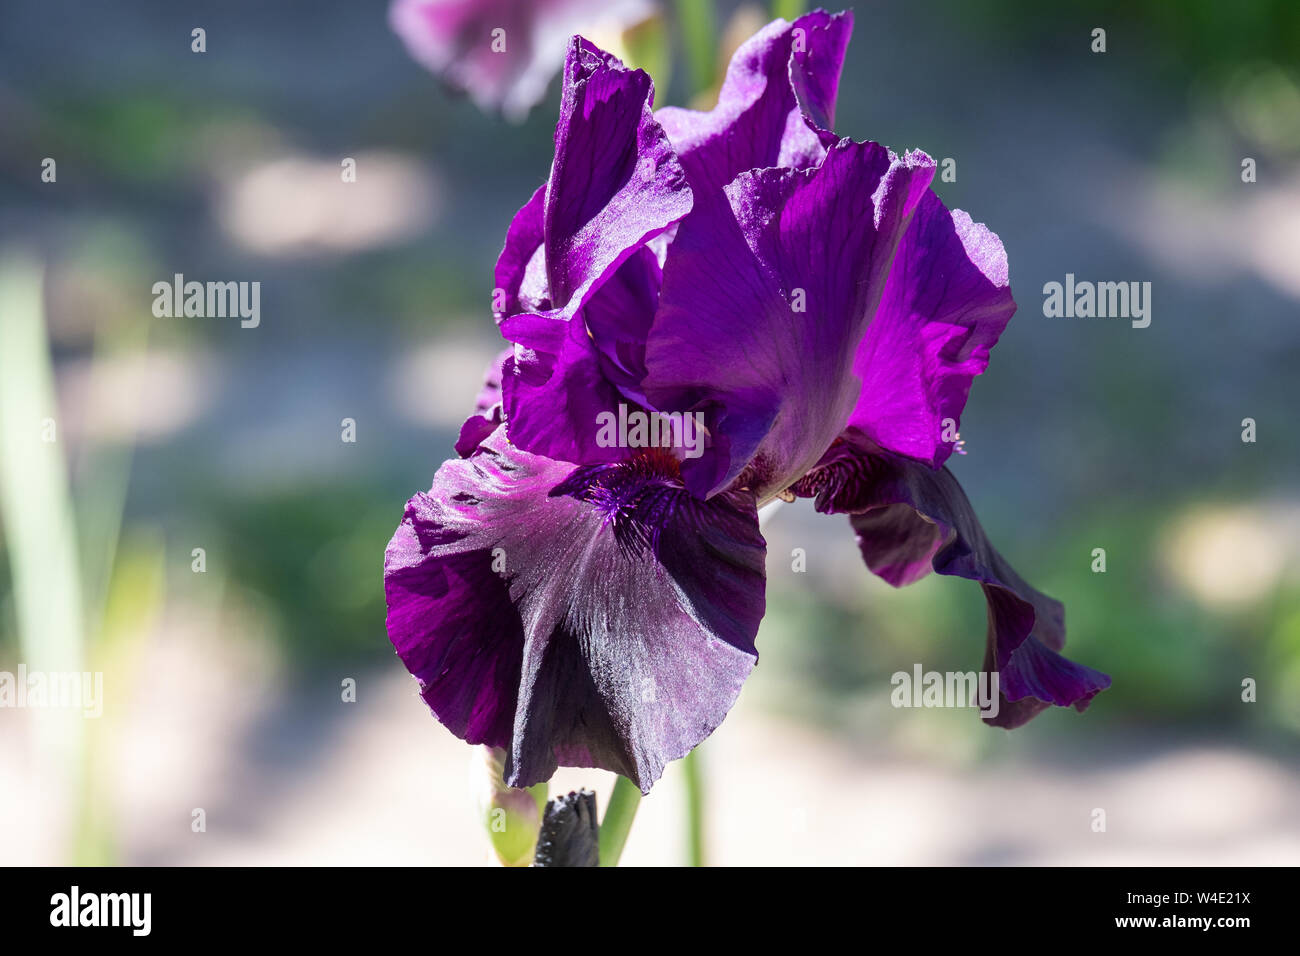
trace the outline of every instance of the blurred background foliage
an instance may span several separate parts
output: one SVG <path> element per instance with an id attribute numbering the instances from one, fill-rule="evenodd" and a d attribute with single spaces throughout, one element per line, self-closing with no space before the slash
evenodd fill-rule
<path id="1" fill-rule="evenodd" d="M 1295 438 L 1300 356 L 1300 6 L 1292 2 L 887 2 L 859 3 L 836 122 L 841 134 L 958 158 L 958 180 L 935 189 L 1002 235 L 1020 310 L 973 392 L 961 428 L 970 453 L 952 464 L 1001 550 L 1030 581 L 1067 603 L 1070 655 L 1114 676 L 1086 718 L 1051 711 L 1011 738 L 987 732 L 966 712 L 903 716 L 888 706 L 889 675 L 918 661 L 938 671 L 978 668 L 984 642 L 984 603 L 974 584 L 941 578 L 895 593 L 861 568 L 847 523 L 786 505 L 769 521 L 769 613 L 760 635 L 763 704 L 849 742 L 891 738 L 961 760 L 1022 748 L 1051 751 L 1064 735 L 1101 747 L 1132 734 L 1228 735 L 1257 747 L 1292 749 L 1300 724 L 1300 449 Z M 241 637 L 263 645 L 288 683 L 355 667 L 394 668 L 383 620 L 382 553 L 408 496 L 426 486 L 472 405 L 482 369 L 500 345 L 489 314 L 492 268 L 510 217 L 548 173 L 559 86 L 520 126 L 481 113 L 411 62 L 385 24 L 384 5 L 240 0 L 211 4 L 16 2 L 0 9 L 0 242 L 38 261 L 80 548 L 118 557 L 97 588 L 108 610 L 88 624 L 92 642 L 201 605 L 236 606 Z M 761 5 L 679 3 L 625 42 L 632 57 L 673 67 L 659 103 L 693 101 L 715 58 L 769 15 Z M 1045 320 L 1038 290 L 1064 276 L 1154 282 L 1154 324 L 1142 331 L 1121 322 Z M 234 320 L 153 318 L 150 287 L 173 276 L 262 281 L 262 326 L 243 331 Z M 0 667 L 21 659 L 9 535 L 0 535 Z M 357 187 L 326 188 L 347 156 L 360 157 Z M 1242 678 L 1259 680 L 1260 704 L 1240 704 Z M 208 53 L 190 53 L 192 26 L 207 28 Z M 1108 53 L 1090 53 L 1090 30 L 1107 29 Z M 57 185 L 39 179 L 44 156 L 58 159 Z M 1257 159 L 1258 183 L 1242 184 L 1240 161 Z M 808 550 L 808 573 L 789 570 L 794 547 Z M 1258 443 L 1240 441 L 1242 418 L 1258 421 Z M 357 421 L 357 443 L 340 442 L 341 419 Z M 191 573 L 194 547 L 206 549 L 207 574 Z M 1089 570 L 1097 547 L 1107 551 L 1106 573 Z M 120 506 L 108 491 L 130 469 Z"/>

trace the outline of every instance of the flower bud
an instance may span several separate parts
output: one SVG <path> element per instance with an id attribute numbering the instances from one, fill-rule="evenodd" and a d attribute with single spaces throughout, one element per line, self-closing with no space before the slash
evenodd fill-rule
<path id="1" fill-rule="evenodd" d="M 543 783 L 527 789 L 518 789 L 507 786 L 504 781 L 505 752 L 500 748 L 476 747 L 473 770 L 478 794 L 478 808 L 496 858 L 505 867 L 524 867 L 532 865 L 540 825 L 542 810 L 546 803 L 547 784 Z"/>

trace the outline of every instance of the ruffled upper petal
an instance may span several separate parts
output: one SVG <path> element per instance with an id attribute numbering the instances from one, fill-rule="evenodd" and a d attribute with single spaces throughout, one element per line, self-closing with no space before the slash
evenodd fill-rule
<path id="1" fill-rule="evenodd" d="M 583 319 L 592 344 L 599 354 L 603 371 L 608 379 L 640 401 L 639 391 L 645 375 L 645 346 L 657 307 L 662 281 L 662 264 L 659 251 L 648 245 L 639 249 L 622 264 L 612 278 L 595 291 L 584 306 Z"/>
<path id="2" fill-rule="evenodd" d="M 1009 289 L 1007 259 L 999 237 L 958 209 L 950 212 L 932 191 L 925 193 L 898 248 L 879 308 L 856 352 L 853 369 L 862 382 L 861 394 L 848 423 L 883 447 L 938 467 L 951 455 L 962 412 L 974 377 L 986 370 L 990 352 L 1016 308 Z"/>
<path id="3" fill-rule="evenodd" d="M 998 714 L 987 722 L 1009 728 L 1021 725 L 1050 704 L 1084 710 L 1095 695 L 1111 684 L 1108 675 L 1064 659 L 1064 606 L 1028 585 L 990 544 L 962 488 L 947 469 L 934 470 L 924 464 L 889 453 L 852 434 L 834 445 L 815 469 L 791 488 L 798 496 L 815 497 L 819 512 L 848 513 L 867 567 L 897 587 L 912 582 L 932 569 L 941 574 L 961 576 L 981 583 L 988 604 L 989 620 L 984 670 L 999 673 L 1001 698 Z"/>
<path id="4" fill-rule="evenodd" d="M 497 315 L 503 335 L 518 346 L 505 374 L 504 401 L 512 440 L 525 450 L 559 460 L 586 463 L 609 461 L 628 456 L 625 449 L 599 447 L 597 414 L 615 409 L 624 397 L 618 388 L 625 385 L 634 394 L 643 361 L 644 339 L 655 309 L 660 271 L 658 255 L 650 246 L 691 210 L 692 194 L 669 143 L 651 114 L 653 86 L 646 73 L 630 70 L 580 37 L 574 38 L 566 64 L 563 104 L 556 132 L 556 151 L 549 182 L 520 211 L 511 226 L 495 275 L 502 294 Z"/>
<path id="5" fill-rule="evenodd" d="M 845 426 L 860 397 L 861 382 L 853 370 L 854 355 L 883 295 L 896 248 L 934 173 L 933 161 L 918 152 L 899 158 L 877 144 L 844 140 L 831 147 L 820 167 L 800 172 L 769 168 L 743 173 L 725 188 L 726 202 L 699 208 L 680 225 L 667 257 L 659 308 L 647 342 L 645 392 L 657 409 L 704 412 L 713 444 L 702 458 L 685 464 L 683 474 L 693 493 L 705 497 L 726 487 L 746 471 L 745 483 L 765 502 L 810 469 Z"/>
<path id="6" fill-rule="evenodd" d="M 563 99 L 555 134 L 555 152 L 550 176 L 513 218 L 495 270 L 495 283 L 500 295 L 493 307 L 498 322 L 520 312 L 555 312 L 557 318 L 568 319 L 583 306 L 588 296 L 628 258 L 668 230 L 690 210 L 693 198 L 681 165 L 651 111 L 654 84 L 644 71 L 631 70 L 581 37 L 573 37 L 566 60 Z"/>
<path id="7" fill-rule="evenodd" d="M 739 492 L 701 503 L 683 489 L 670 459 L 646 455 L 630 463 L 579 469 L 520 451 L 498 429 L 471 458 L 444 463 L 429 493 L 414 496 L 385 557 L 389 636 L 435 715 L 460 737 L 508 749 L 507 783 L 523 787 L 549 778 L 557 765 L 599 767 L 625 774 L 647 792 L 668 761 L 682 757 L 720 724 L 757 659 L 753 641 L 764 607 L 764 548 L 752 496 Z"/>
<path id="8" fill-rule="evenodd" d="M 684 173 L 666 136 L 652 115 L 653 82 L 643 71 L 626 69 L 618 60 L 579 37 L 574 37 L 566 61 L 563 99 L 555 137 L 555 154 L 543 206 L 543 241 L 549 296 L 552 306 L 570 316 L 583 304 L 587 292 L 609 275 L 638 248 L 688 214 L 693 196 Z"/>
<path id="9" fill-rule="evenodd" d="M 832 15 L 818 9 L 790 23 L 779 18 L 749 39 L 732 56 L 716 107 L 707 113 L 667 106 L 656 114 L 681 158 L 697 194 L 718 192 L 744 170 L 774 166 L 798 169 L 818 165 L 835 137 L 826 132 L 832 128 L 839 77 L 853 22 L 851 11 Z"/>

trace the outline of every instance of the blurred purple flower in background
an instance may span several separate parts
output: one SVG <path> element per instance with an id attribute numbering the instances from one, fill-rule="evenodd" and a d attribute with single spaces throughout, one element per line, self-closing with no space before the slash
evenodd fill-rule
<path id="1" fill-rule="evenodd" d="M 544 97 L 550 81 L 563 64 L 570 36 L 598 25 L 612 32 L 647 19 L 656 10 L 652 0 L 393 0 L 388 20 L 412 57 L 456 89 L 467 94 L 480 109 L 499 112 L 512 119 L 519 120 Z"/>
<path id="2" fill-rule="evenodd" d="M 1014 311 L 1005 253 L 996 235 L 934 196 L 932 159 L 838 138 L 829 131 L 852 15 L 818 12 L 768 25 L 736 51 L 713 111 L 653 110 L 653 82 L 578 36 L 569 45 L 552 173 L 511 223 L 496 272 L 495 316 L 512 349 L 492 369 L 479 405 L 429 492 L 413 496 L 385 557 L 389 635 L 436 717 L 461 738 L 506 749 L 506 781 L 520 787 L 547 779 L 559 765 L 614 769 L 647 792 L 667 762 L 684 756 L 722 722 L 758 657 L 753 641 L 765 609 L 765 547 L 756 510 L 776 497 L 812 496 L 819 511 L 848 514 L 868 568 L 898 587 L 934 570 L 980 581 L 990 607 L 985 669 L 1001 673 L 1000 727 L 1018 726 L 1049 705 L 1085 707 L 1110 678 L 1062 658 L 1063 608 L 1025 583 L 990 546 L 946 462 L 971 384 Z M 672 442 L 603 441 L 600 422 L 629 413 L 673 416 Z M 687 421 L 701 422 L 703 442 L 688 445 Z"/>

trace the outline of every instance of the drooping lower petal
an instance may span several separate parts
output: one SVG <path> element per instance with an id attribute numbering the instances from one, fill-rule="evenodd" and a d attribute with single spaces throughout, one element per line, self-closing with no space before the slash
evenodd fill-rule
<path id="1" fill-rule="evenodd" d="M 647 343 L 645 393 L 657 409 L 677 411 L 701 410 L 707 418 L 714 444 L 701 459 L 687 463 L 683 473 L 690 489 L 700 497 L 718 492 L 747 470 L 747 483 L 764 502 L 807 472 L 844 427 L 859 398 L 862 383 L 853 370 L 854 355 L 883 296 L 894 253 L 933 175 L 934 163 L 920 152 L 897 157 L 879 145 L 844 140 L 831 147 L 819 168 L 798 172 L 769 168 L 742 173 L 724 190 L 728 202 L 699 208 L 680 225 L 665 262 L 660 305 Z"/>
<path id="2" fill-rule="evenodd" d="M 819 512 L 848 514 L 867 567 L 896 587 L 913 582 L 932 569 L 939 574 L 960 576 L 981 583 L 990 612 L 984 669 L 1000 673 L 1001 706 L 990 724 L 1009 728 L 1021 725 L 1050 704 L 1084 710 L 1096 694 L 1110 685 L 1109 676 L 1062 657 L 1065 635 L 1064 606 L 1028 585 L 991 545 L 960 485 L 946 468 L 935 470 L 922 463 L 889 453 L 853 434 L 833 445 L 820 464 L 791 488 L 799 496 L 814 497 Z"/>
<path id="3" fill-rule="evenodd" d="M 721 722 L 756 660 L 753 639 L 763 612 L 764 550 L 752 496 L 736 492 L 707 503 L 692 499 L 675 476 L 672 460 L 648 456 L 629 463 L 578 469 L 523 452 L 509 443 L 501 428 L 471 458 L 444 463 L 429 493 L 414 496 L 385 557 L 389 635 L 436 716 L 462 738 L 507 749 L 507 783 L 524 787 L 548 778 L 558 765 L 600 767 L 625 774 L 647 792 L 667 762 L 685 755 Z"/>

